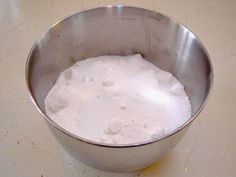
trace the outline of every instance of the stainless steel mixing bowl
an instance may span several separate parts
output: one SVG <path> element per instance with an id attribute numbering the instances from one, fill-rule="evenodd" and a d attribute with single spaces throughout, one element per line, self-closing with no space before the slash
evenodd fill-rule
<path id="1" fill-rule="evenodd" d="M 38 110 L 46 120 L 51 130 L 59 142 L 64 146 L 67 151 L 82 162 L 93 167 L 113 171 L 131 171 L 141 169 L 157 161 L 177 143 L 187 130 L 191 123 L 203 109 L 212 86 L 213 78 L 212 66 L 207 52 L 202 44 L 199 40 L 189 29 L 175 21 L 159 13 L 140 8 L 117 5 L 92 9 L 77 13 L 62 20 L 56 23 L 47 30 L 34 44 L 29 54 L 26 67 L 26 79 L 31 98 Z M 158 138 L 152 141 L 141 142 L 140 144 L 116 145 L 100 144 L 75 135 L 69 132 L 61 127 L 46 115 L 44 107 L 44 101 L 45 97 L 55 82 L 60 73 L 77 61 L 96 56 L 105 55 L 131 55 L 137 53 L 142 54 L 145 59 L 157 66 L 172 73 L 182 82 L 190 99 L 192 106 L 192 116 L 185 124 L 163 137 Z"/>

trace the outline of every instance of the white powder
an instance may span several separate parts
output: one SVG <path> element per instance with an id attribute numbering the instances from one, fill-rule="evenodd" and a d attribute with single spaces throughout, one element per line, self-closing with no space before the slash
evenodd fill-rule
<path id="1" fill-rule="evenodd" d="M 87 59 L 79 62 L 61 73 L 55 84 L 45 99 L 45 107 L 47 115 L 63 128 L 83 138 L 99 142 L 113 144 L 126 144 L 143 142 L 156 138 L 161 137 L 185 123 L 191 117 L 191 106 L 182 84 L 171 74 L 158 68 L 152 64 L 146 61 L 138 54 L 133 56 L 103 56 Z"/>

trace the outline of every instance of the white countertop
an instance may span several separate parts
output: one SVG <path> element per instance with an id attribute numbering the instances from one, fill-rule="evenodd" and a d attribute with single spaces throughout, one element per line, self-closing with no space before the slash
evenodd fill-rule
<path id="1" fill-rule="evenodd" d="M 70 177 L 74 176 L 93 177 L 131 177 L 135 176 L 146 177 L 235 177 L 236 157 L 236 118 L 234 114 L 236 109 L 236 83 L 235 79 L 236 75 L 236 0 L 218 0 L 145 0 L 93 0 L 42 0 L 38 1 L 28 0 L 0 0 L 0 123 L 0 177 Z M 24 74 L 26 59 L 30 49 L 37 37 L 53 23 L 63 17 L 84 9 L 109 4 L 125 4 L 143 7 L 148 9 L 155 10 L 175 18 L 190 28 L 202 41 L 208 50 L 212 60 L 215 74 L 214 88 L 206 108 L 194 122 L 184 138 L 173 150 L 158 163 L 142 171 L 135 173 L 118 174 L 99 171 L 86 166 L 74 160 L 64 151 L 51 134 L 45 122 L 32 104 L 27 93 Z"/>

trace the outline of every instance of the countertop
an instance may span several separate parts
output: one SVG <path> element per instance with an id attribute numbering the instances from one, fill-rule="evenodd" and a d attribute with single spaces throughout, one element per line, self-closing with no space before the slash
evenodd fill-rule
<path id="1" fill-rule="evenodd" d="M 236 83 L 235 79 L 236 73 L 236 0 L 197 0 L 122 0 L 118 1 L 114 0 L 42 0 L 38 1 L 28 0 L 0 0 L 0 177 L 70 177 L 74 176 L 89 177 L 132 177 L 136 176 L 143 177 L 219 177 L 235 177 L 236 157 L 236 120 L 235 115 L 236 105 L 235 101 L 236 95 Z M 215 78 L 213 90 L 207 105 L 204 110 L 194 122 L 185 136 L 174 149 L 159 162 L 139 172 L 131 173 L 113 173 L 100 171 L 86 166 L 75 160 L 62 149 L 50 132 L 44 120 L 36 110 L 30 100 L 27 91 L 25 81 L 25 65 L 27 56 L 32 45 L 39 35 L 55 22 L 61 18 L 82 10 L 109 4 L 124 4 L 137 6 L 161 12 L 176 19 L 186 25 L 200 38 L 210 54 L 214 68 Z"/>

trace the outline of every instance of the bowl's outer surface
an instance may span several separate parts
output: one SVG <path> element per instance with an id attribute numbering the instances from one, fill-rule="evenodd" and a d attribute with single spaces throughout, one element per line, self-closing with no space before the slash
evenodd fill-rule
<path id="1" fill-rule="evenodd" d="M 192 121 L 202 109 L 205 104 L 211 88 L 213 80 L 212 66 L 208 55 L 205 49 L 199 40 L 192 32 L 182 25 L 161 14 L 147 10 L 139 8 L 118 5 L 98 8 L 85 11 L 75 14 L 55 24 L 44 34 L 39 39 L 34 45 L 29 55 L 26 70 L 27 83 L 30 93 L 32 99 L 38 109 L 48 122 L 51 129 L 63 146 L 71 153 L 85 163 L 94 167 L 114 171 L 127 171 L 140 169 L 145 167 L 158 160 L 164 154 L 175 145 L 186 131 Z M 80 137 L 73 135 L 62 128 L 45 115 L 44 102 L 45 97 L 55 82 L 60 73 L 77 61 L 96 56 L 105 55 L 131 55 L 139 52 L 146 59 L 155 65 L 174 74 L 183 84 L 192 104 L 192 117 L 186 124 L 172 132 L 167 137 L 151 142 L 145 142 L 139 145 L 124 146 L 117 148 L 110 146 L 99 146 L 95 142 L 87 141 Z"/>
<path id="2" fill-rule="evenodd" d="M 121 172 L 136 171 L 144 168 L 156 162 L 161 159 L 161 157 L 169 151 L 175 146 L 185 133 L 187 131 L 188 127 L 185 128 L 171 136 L 168 137 L 154 143 L 148 144 L 141 146 L 116 148 L 118 147 L 108 147 L 98 146 L 80 141 L 63 133 L 49 124 L 48 124 L 52 131 L 54 135 L 60 143 L 71 155 L 85 164 L 95 168 L 101 169 L 107 171 Z"/>

